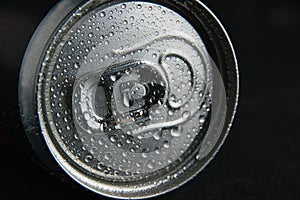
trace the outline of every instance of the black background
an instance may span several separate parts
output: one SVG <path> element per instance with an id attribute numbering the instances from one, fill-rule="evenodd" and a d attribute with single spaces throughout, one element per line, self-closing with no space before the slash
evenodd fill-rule
<path id="1" fill-rule="evenodd" d="M 210 165 L 196 178 L 181 188 L 157 199 L 174 199 L 178 200 L 193 199 L 246 199 L 273 199 L 296 200 L 300 199 L 300 95 L 300 5 L 300 1 L 283 0 L 224 0 L 205 0 L 206 4 L 210 7 L 223 23 L 232 39 L 239 62 L 241 82 L 240 101 L 237 115 L 231 132 L 220 152 Z M 31 156 L 27 154 L 28 150 L 18 144 L 22 130 L 18 115 L 17 98 L 18 75 L 23 55 L 31 36 L 39 23 L 49 10 L 58 1 L 52 0 L 0 0 L 0 7 L 0 144 L 0 199 L 64 199 L 107 199 L 104 197 L 95 195 L 62 182 L 57 178 L 49 174 L 42 168 L 32 161 Z"/>

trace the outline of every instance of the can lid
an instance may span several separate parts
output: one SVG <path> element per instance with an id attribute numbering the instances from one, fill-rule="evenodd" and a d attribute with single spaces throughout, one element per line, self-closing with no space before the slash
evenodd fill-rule
<path id="1" fill-rule="evenodd" d="M 40 58 L 40 65 L 36 65 L 36 71 L 30 72 L 37 76 L 37 80 L 33 80 L 35 86 L 38 120 L 43 137 L 50 151 L 57 162 L 73 179 L 87 188 L 101 194 L 118 198 L 144 198 L 164 193 L 184 183 L 198 173 L 213 157 L 223 142 L 231 125 L 237 103 L 238 77 L 236 62 L 231 44 L 223 28 L 211 12 L 198 1 L 187 1 L 183 4 L 170 0 L 157 3 L 142 1 L 87 1 L 75 7 L 71 13 L 66 13 L 49 37 Z M 23 74 L 28 67 L 25 62 L 23 66 Z M 206 30 L 208 24 L 217 27 Z M 27 106 L 21 99 L 21 109 Z M 21 88 L 20 92 L 24 97 L 25 89 Z M 213 53 L 209 52 L 210 47 L 214 49 Z M 58 12 L 56 8 L 53 13 Z"/>

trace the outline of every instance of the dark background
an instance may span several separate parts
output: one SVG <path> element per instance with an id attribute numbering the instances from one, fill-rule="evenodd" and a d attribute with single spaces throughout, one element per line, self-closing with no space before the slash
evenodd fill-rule
<path id="1" fill-rule="evenodd" d="M 179 189 L 158 199 L 174 199 L 178 200 L 193 199 L 226 199 L 230 200 L 239 199 L 252 200 L 271 199 L 300 200 L 300 133 L 299 129 L 300 117 L 300 80 L 299 76 L 300 60 L 300 1 L 283 0 L 228 0 L 224 1 L 216 0 L 203 1 L 210 7 L 223 23 L 229 34 L 235 47 L 239 63 L 241 81 L 240 102 L 235 122 L 228 138 L 218 155 L 198 177 Z M 0 199 L 64 199 L 107 199 L 73 187 L 72 184 L 65 184 L 32 161 L 32 156 L 28 155 L 28 148 L 18 144 L 22 130 L 18 114 L 17 97 L 18 76 L 23 54 L 31 36 L 39 23 L 49 10 L 58 1 L 54 0 L 0 0 L 0 7 L 0 144 Z"/>

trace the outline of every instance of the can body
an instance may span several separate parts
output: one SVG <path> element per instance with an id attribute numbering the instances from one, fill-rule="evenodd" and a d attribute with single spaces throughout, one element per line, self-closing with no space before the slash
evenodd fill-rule
<path id="1" fill-rule="evenodd" d="M 85 187 L 97 193 L 118 198 L 144 198 L 168 192 L 189 180 L 205 167 L 219 149 L 225 138 L 231 125 L 237 104 L 238 86 L 238 76 L 236 60 L 230 41 L 222 26 L 212 13 L 199 1 L 167 1 L 62 1 L 48 15 L 37 30 L 25 55 L 20 80 L 20 107 L 27 136 L 46 164 L 61 167 L 66 174 Z M 48 161 L 49 153 L 55 159 L 55 163 Z"/>

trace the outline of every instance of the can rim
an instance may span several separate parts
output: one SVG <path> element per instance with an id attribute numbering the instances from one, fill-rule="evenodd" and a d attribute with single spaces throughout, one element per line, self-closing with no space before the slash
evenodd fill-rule
<path id="1" fill-rule="evenodd" d="M 75 8 L 83 1 L 81 0 L 65 0 L 59 2 L 46 14 L 31 37 L 23 57 L 19 75 L 18 96 L 18 102 L 21 119 L 25 132 L 27 138 L 32 147 L 43 165 L 46 165 L 49 170 L 55 172 L 59 170 L 49 151 L 45 146 L 46 144 L 41 131 L 37 114 L 37 99 L 36 95 L 38 75 L 41 67 L 40 63 L 49 39 L 52 35 L 54 30 L 60 25 L 62 19 Z"/>

